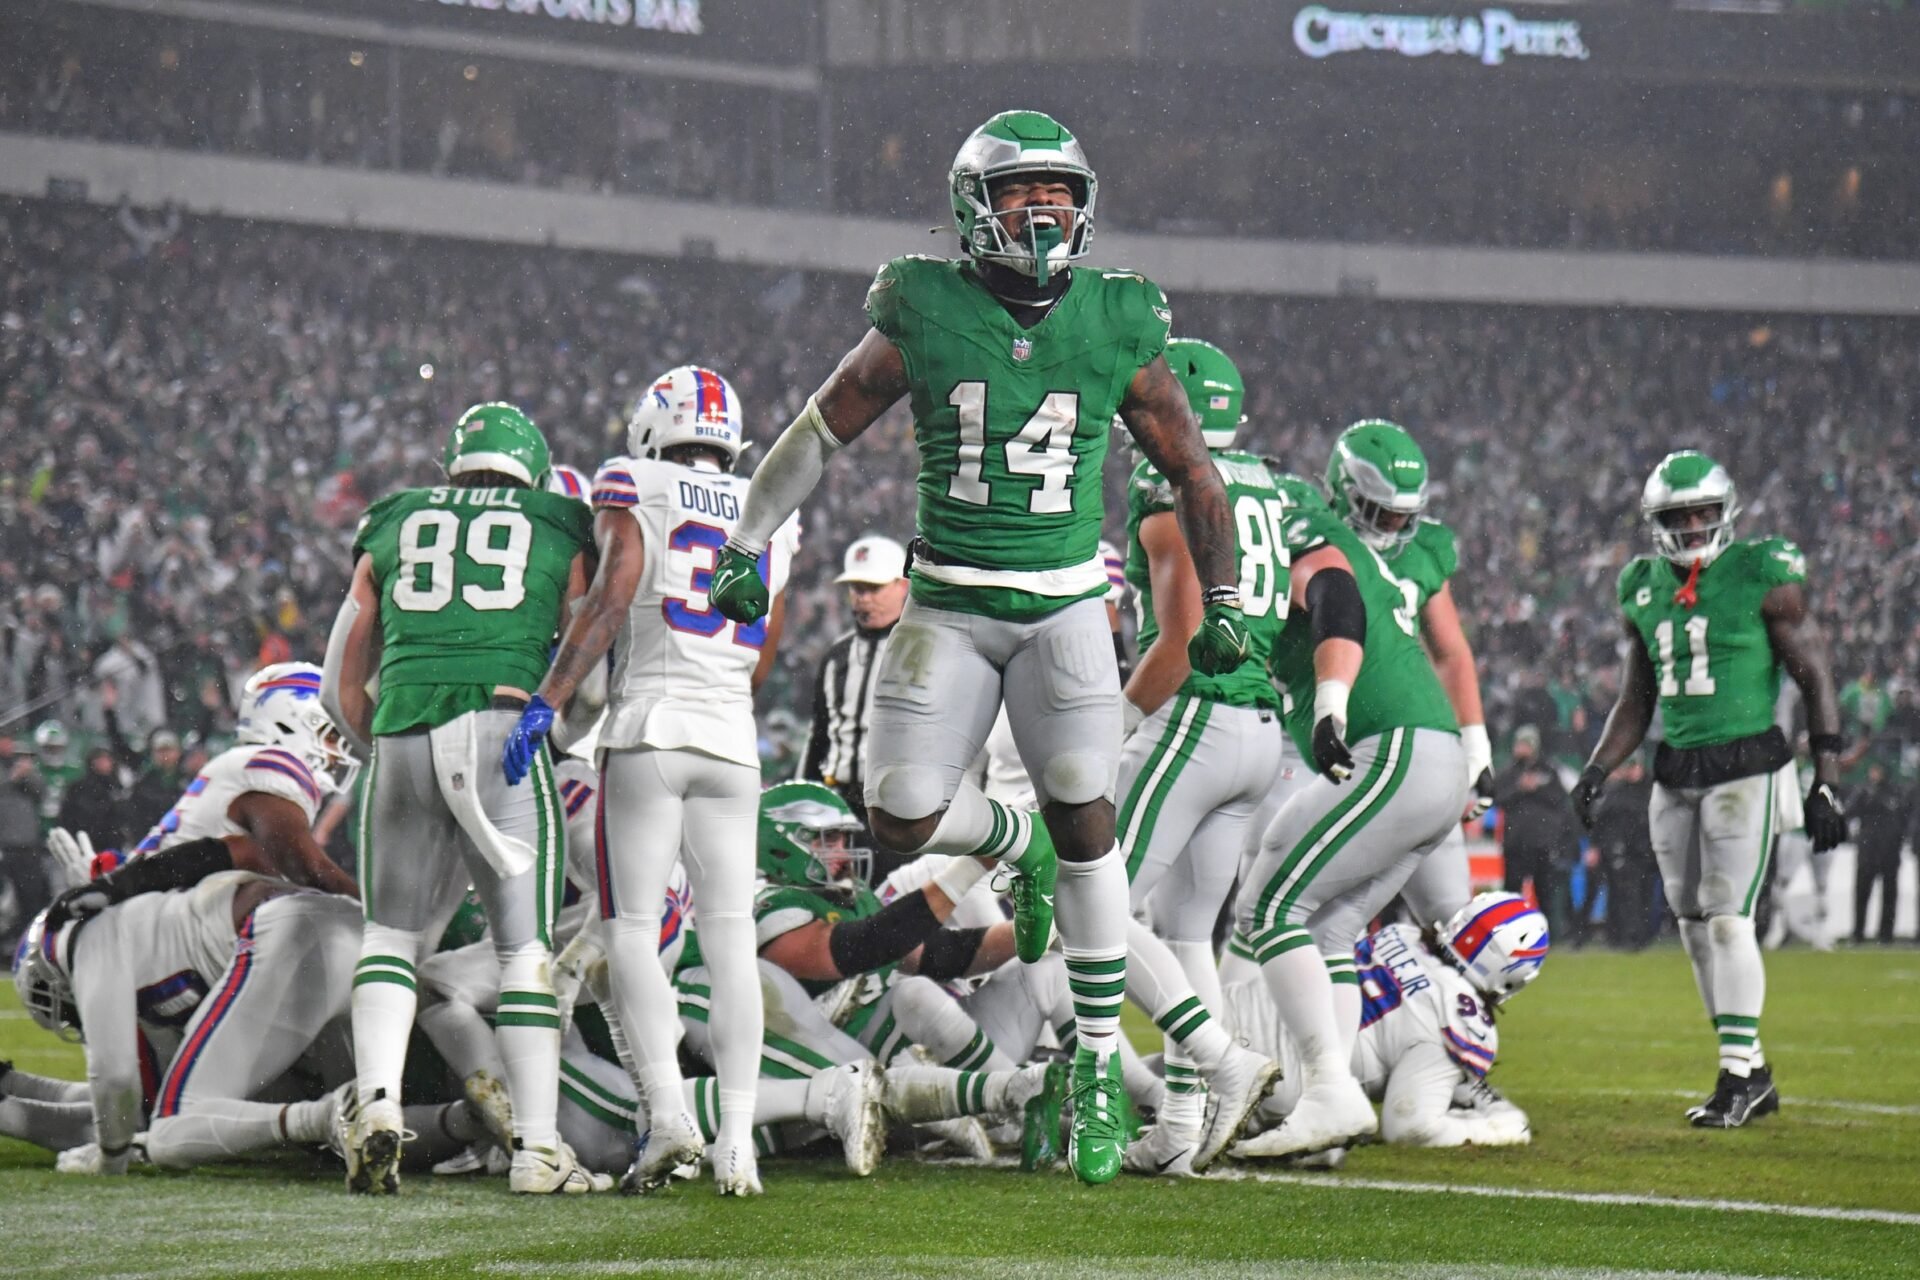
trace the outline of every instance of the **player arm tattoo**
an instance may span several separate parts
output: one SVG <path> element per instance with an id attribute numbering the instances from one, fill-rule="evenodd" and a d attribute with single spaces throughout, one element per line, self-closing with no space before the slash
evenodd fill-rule
<path id="1" fill-rule="evenodd" d="M 1162 357 L 1156 358 L 1136 372 L 1119 407 L 1119 415 L 1151 463 L 1173 486 L 1176 511 L 1202 589 L 1238 584 L 1233 525 L 1225 487 L 1210 457 L 1184 390 Z"/>
<path id="2" fill-rule="evenodd" d="M 1161 511 L 1142 520 L 1138 536 L 1147 556 L 1153 597 L 1153 611 L 1160 632 L 1138 662 L 1124 689 L 1125 696 L 1143 713 L 1150 716 L 1171 698 L 1191 672 L 1186 643 L 1200 624 L 1204 611 L 1200 585 L 1175 516 Z"/>
<path id="3" fill-rule="evenodd" d="M 597 512 L 595 526 L 600 558 L 593 580 L 566 626 L 552 664 L 536 693 L 555 709 L 564 708 L 582 679 L 601 661 L 619 633 L 638 588 L 644 564 L 644 543 L 639 523 L 626 510 L 608 509 Z"/>
<path id="4" fill-rule="evenodd" d="M 1825 633 L 1808 606 L 1801 583 L 1791 582 L 1772 587 L 1762 600 L 1762 615 L 1772 648 L 1805 697 L 1809 736 L 1827 750 L 1813 749 L 1816 780 L 1835 786 L 1840 782 L 1840 753 L 1831 747 L 1839 739 L 1841 719 Z"/>
<path id="5" fill-rule="evenodd" d="M 1651 723 L 1656 701 L 1656 674 L 1643 639 L 1632 623 L 1623 619 L 1627 645 L 1619 696 L 1607 719 L 1600 738 L 1589 760 L 1589 765 L 1610 774 L 1640 745 Z"/>
<path id="6" fill-rule="evenodd" d="M 313 838 L 304 813 L 292 801 L 262 792 L 245 792 L 233 801 L 227 816 L 246 831 L 272 866 L 275 874 L 294 883 L 357 899 L 360 893 L 354 879 L 330 859 Z"/>

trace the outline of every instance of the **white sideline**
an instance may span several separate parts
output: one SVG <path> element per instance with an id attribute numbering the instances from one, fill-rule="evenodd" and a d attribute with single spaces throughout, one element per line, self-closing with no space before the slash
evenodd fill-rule
<path id="1" fill-rule="evenodd" d="M 1625 1193 L 1579 1192 L 1469 1184 L 1416 1182 L 1291 1172 L 1236 1170 L 1208 1173 L 1212 1177 L 1335 1189 L 1379 1190 L 1431 1194 L 1452 1194 L 1491 1198 L 1541 1200 L 1614 1206 L 1647 1207 L 1732 1213 L 1748 1213 L 1852 1222 L 1873 1222 L 1904 1226 L 1920 1226 L 1920 1212 L 1796 1205 L 1734 1200 L 1672 1197 Z"/>

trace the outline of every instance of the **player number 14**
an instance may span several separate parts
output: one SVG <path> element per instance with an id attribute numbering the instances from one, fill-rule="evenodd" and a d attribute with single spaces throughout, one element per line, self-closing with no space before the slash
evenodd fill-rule
<path id="1" fill-rule="evenodd" d="M 1029 493 L 1027 507 L 1033 514 L 1054 514 L 1072 511 L 1073 496 L 1069 486 L 1078 459 L 1069 446 L 1078 420 L 1078 395 L 1070 392 L 1050 392 L 1019 431 L 1003 445 L 1006 470 L 1016 475 L 1039 476 L 1040 484 Z M 986 449 L 987 382 L 974 380 L 956 383 L 947 402 L 958 411 L 959 441 L 954 472 L 949 481 L 949 498 L 983 507 L 991 502 L 991 485 L 981 477 Z"/>
<path id="2" fill-rule="evenodd" d="M 1659 693 L 1661 697 L 1690 696 L 1709 696 L 1716 692 L 1716 683 L 1710 674 L 1707 642 L 1708 620 L 1705 616 L 1695 615 L 1687 620 L 1684 627 L 1691 659 L 1688 677 L 1683 686 L 1677 681 L 1673 621 L 1665 618 L 1656 625 L 1655 634 L 1659 665 Z"/>

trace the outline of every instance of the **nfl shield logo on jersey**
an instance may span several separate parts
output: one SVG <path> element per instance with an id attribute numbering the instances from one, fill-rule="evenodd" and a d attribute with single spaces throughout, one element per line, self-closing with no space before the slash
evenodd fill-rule
<path id="1" fill-rule="evenodd" d="M 1017 337 L 1012 340 L 1011 355 L 1016 362 L 1026 362 L 1032 354 L 1033 346 L 1031 339 L 1024 337 Z"/>

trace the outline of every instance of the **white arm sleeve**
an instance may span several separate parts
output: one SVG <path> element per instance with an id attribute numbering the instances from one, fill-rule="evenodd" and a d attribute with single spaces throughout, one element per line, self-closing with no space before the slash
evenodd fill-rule
<path id="1" fill-rule="evenodd" d="M 142 1096 L 137 1016 L 130 958 L 126 953 L 114 913 L 108 911 L 90 921 L 76 939 L 73 985 L 74 999 L 86 1037 L 87 1072 L 98 1143 L 103 1152 L 103 1172 L 123 1172 L 129 1148 L 142 1122 Z"/>
<path id="2" fill-rule="evenodd" d="M 358 602 L 349 594 L 343 601 L 330 633 L 323 662 L 322 684 L 320 694 L 322 708 L 353 746 L 357 755 L 363 760 L 370 759 L 371 745 L 361 741 L 342 710 L 339 696 L 341 673 L 349 636 L 360 612 Z"/>
<path id="3" fill-rule="evenodd" d="M 754 473 L 742 515 L 730 540 L 733 545 L 758 555 L 778 529 L 795 513 L 820 480 L 828 460 L 841 446 L 822 418 L 811 397 L 800 415 L 778 438 Z"/>

